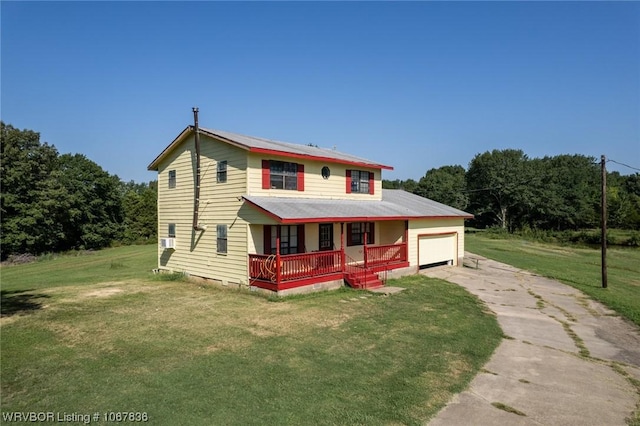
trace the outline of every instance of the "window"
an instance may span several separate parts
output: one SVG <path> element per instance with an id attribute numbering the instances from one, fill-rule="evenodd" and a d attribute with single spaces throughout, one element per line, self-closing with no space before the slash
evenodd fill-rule
<path id="1" fill-rule="evenodd" d="M 176 170 L 170 170 L 168 174 L 168 187 L 171 188 L 175 188 L 176 186 Z"/>
<path id="2" fill-rule="evenodd" d="M 298 239 L 297 226 L 288 226 L 280 226 L 280 254 L 293 254 L 298 253 Z M 275 254 L 276 241 L 277 235 L 277 231 L 276 226 L 272 226 L 271 237 L 271 248 L 272 254 Z"/>
<path id="3" fill-rule="evenodd" d="M 226 160 L 224 161 L 219 161 L 217 165 L 217 182 L 220 183 L 225 183 L 227 180 L 227 162 Z"/>
<path id="4" fill-rule="evenodd" d="M 347 246 L 364 245 L 364 237 L 365 231 L 367 234 L 367 244 L 374 244 L 375 238 L 374 239 L 375 224 L 372 222 L 363 222 L 359 223 L 351 223 L 347 224 Z"/>
<path id="5" fill-rule="evenodd" d="M 325 166 L 321 168 L 321 174 L 324 180 L 328 179 L 330 176 L 330 171 L 329 167 Z"/>
<path id="6" fill-rule="evenodd" d="M 227 225 L 217 225 L 217 253 L 221 253 L 226 254 L 227 252 Z"/>
<path id="7" fill-rule="evenodd" d="M 370 193 L 370 173 L 366 171 L 351 170 L 351 193 Z"/>
<path id="8" fill-rule="evenodd" d="M 298 164 L 289 162 L 275 161 L 271 160 L 270 163 L 270 188 L 275 189 L 298 190 L 298 179 L 297 175 L 298 171 Z"/>
<path id="9" fill-rule="evenodd" d="M 170 238 L 174 238 L 176 235 L 176 227 L 175 223 L 169 223 L 168 226 L 168 237 Z"/>
<path id="10" fill-rule="evenodd" d="M 278 232 L 280 232 L 280 255 L 301 253 L 305 253 L 304 242 L 305 238 L 304 225 L 264 225 L 264 254 L 276 254 L 276 251 Z"/>
<path id="11" fill-rule="evenodd" d="M 279 189 L 304 191 L 304 165 L 302 164 L 270 160 L 262 160 L 262 189 Z"/>

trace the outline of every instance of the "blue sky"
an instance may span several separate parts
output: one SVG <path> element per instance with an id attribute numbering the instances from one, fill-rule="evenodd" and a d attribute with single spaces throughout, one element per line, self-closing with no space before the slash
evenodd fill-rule
<path id="1" fill-rule="evenodd" d="M 395 167 L 382 176 L 388 179 L 420 178 L 428 169 L 456 163 L 466 167 L 475 154 L 494 149 L 520 148 L 531 157 L 576 153 L 597 157 L 601 155 L 640 168 L 640 2 L 408 2 L 245 3 L 229 2 L 1 2 L 1 115 L 3 122 L 41 132 L 41 140 L 54 144 L 61 153 L 80 152 L 123 180 L 150 181 L 156 176 L 145 168 L 192 120 L 191 106 L 199 106 L 201 126 L 291 142 L 332 147 Z M 610 162 L 608 168 L 627 174 L 635 172 Z"/>

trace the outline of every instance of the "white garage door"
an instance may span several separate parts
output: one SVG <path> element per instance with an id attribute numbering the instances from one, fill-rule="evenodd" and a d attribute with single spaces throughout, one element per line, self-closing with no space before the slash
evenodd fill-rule
<path id="1" fill-rule="evenodd" d="M 448 234 L 444 235 L 420 236 L 418 241 L 419 245 L 419 266 L 423 266 L 448 262 L 451 264 L 456 264 L 456 253 L 457 241 L 456 234 Z"/>

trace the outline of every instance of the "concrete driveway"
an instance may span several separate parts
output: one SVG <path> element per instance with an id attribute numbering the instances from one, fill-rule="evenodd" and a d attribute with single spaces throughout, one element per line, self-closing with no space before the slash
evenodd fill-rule
<path id="1" fill-rule="evenodd" d="M 624 425 L 640 401 L 640 390 L 634 386 L 631 379 L 640 380 L 640 329 L 624 321 L 602 305 L 589 299 L 579 291 L 568 286 L 507 265 L 467 253 L 465 267 L 446 267 L 423 271 L 424 275 L 440 278 L 460 285 L 484 301 L 497 316 L 497 320 L 506 336 L 482 371 L 474 379 L 467 390 L 457 395 L 428 425 Z"/>

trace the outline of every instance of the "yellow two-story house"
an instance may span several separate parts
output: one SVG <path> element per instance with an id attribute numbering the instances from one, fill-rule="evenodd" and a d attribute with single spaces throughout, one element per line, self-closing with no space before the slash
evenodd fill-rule
<path id="1" fill-rule="evenodd" d="M 244 285 L 273 291 L 279 294 L 334 288 L 347 284 L 357 288 L 368 288 L 382 285 L 381 278 L 416 273 L 419 268 L 442 264 L 461 265 L 464 252 L 464 220 L 472 215 L 445 205 L 399 190 L 382 189 L 382 171 L 393 167 L 329 149 L 293 144 L 198 127 L 196 116 L 195 125 L 186 127 L 147 167 L 158 172 L 158 265 L 160 270 L 179 271 L 216 281 L 224 285 Z"/>

